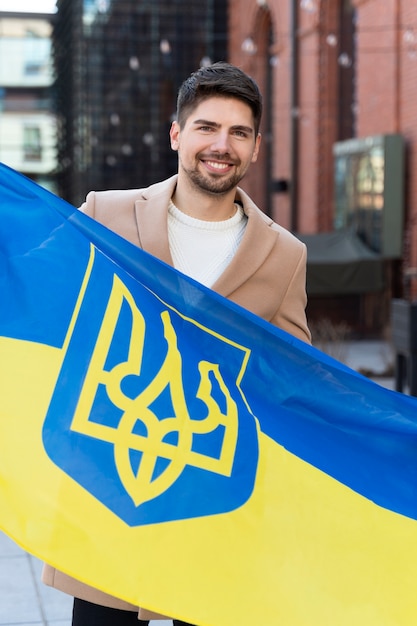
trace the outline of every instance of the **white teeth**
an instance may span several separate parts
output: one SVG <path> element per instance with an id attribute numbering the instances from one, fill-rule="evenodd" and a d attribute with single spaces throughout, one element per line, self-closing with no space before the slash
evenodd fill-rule
<path id="1" fill-rule="evenodd" d="M 209 166 L 219 170 L 224 169 L 226 169 L 230 166 L 227 164 L 215 162 L 207 161 L 207 163 Z"/>

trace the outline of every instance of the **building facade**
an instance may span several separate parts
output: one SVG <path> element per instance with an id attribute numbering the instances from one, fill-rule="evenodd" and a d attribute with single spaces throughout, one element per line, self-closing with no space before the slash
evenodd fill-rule
<path id="1" fill-rule="evenodd" d="M 56 145 L 56 128 L 52 94 L 53 76 L 53 66 L 51 52 L 51 36 L 52 28 L 50 15 L 3 12 L 0 16 L 0 161 L 21 172 L 52 191 L 56 191 L 55 174 L 57 164 Z"/>
<path id="2" fill-rule="evenodd" d="M 370 142 L 397 140 L 404 147 L 392 157 L 388 151 L 381 162 L 381 150 L 361 158 L 361 171 L 356 173 L 360 190 L 352 198 L 351 212 L 356 212 L 355 233 L 376 256 L 372 261 L 379 261 L 383 279 L 361 292 L 347 293 L 333 288 L 327 293 L 310 293 L 310 316 L 332 315 L 365 332 L 381 332 L 390 323 L 390 299 L 401 297 L 413 300 L 417 295 L 417 5 L 413 0 L 230 0 L 229 59 L 254 75 L 266 93 L 266 113 L 264 123 L 264 158 L 246 181 L 247 188 L 277 221 L 303 236 L 334 232 L 338 225 L 338 203 L 335 146 L 363 146 Z M 384 253 L 401 231 L 401 250 Z M 352 272 L 359 268 L 353 260 L 346 269 Z M 363 228 L 372 230 L 369 238 L 363 236 Z M 385 245 L 378 242 L 385 228 Z M 396 188 L 393 196 L 388 189 Z"/>

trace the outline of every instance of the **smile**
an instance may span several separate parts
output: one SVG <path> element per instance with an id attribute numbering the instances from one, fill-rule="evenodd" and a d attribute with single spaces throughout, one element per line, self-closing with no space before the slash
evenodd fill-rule
<path id="1" fill-rule="evenodd" d="M 226 163 L 222 163 L 211 161 L 205 161 L 205 164 L 209 167 L 218 171 L 224 171 L 230 168 L 231 166 L 230 164 Z"/>

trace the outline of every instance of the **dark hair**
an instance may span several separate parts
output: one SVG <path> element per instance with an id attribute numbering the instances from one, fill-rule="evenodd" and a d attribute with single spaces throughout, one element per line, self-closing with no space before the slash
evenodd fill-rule
<path id="1" fill-rule="evenodd" d="M 204 99 L 217 96 L 240 99 L 251 108 L 253 115 L 256 135 L 258 133 L 262 114 L 262 96 L 256 82 L 239 68 L 225 62 L 217 62 L 209 66 L 202 67 L 193 73 L 184 81 L 179 90 L 177 101 L 177 120 L 182 128 L 191 113 Z"/>

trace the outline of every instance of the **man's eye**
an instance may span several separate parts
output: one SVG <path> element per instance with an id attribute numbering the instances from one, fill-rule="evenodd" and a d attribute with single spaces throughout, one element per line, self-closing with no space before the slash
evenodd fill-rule
<path id="1" fill-rule="evenodd" d="M 248 136 L 248 133 L 244 131 L 238 130 L 236 130 L 234 134 L 238 137 L 245 138 Z"/>

